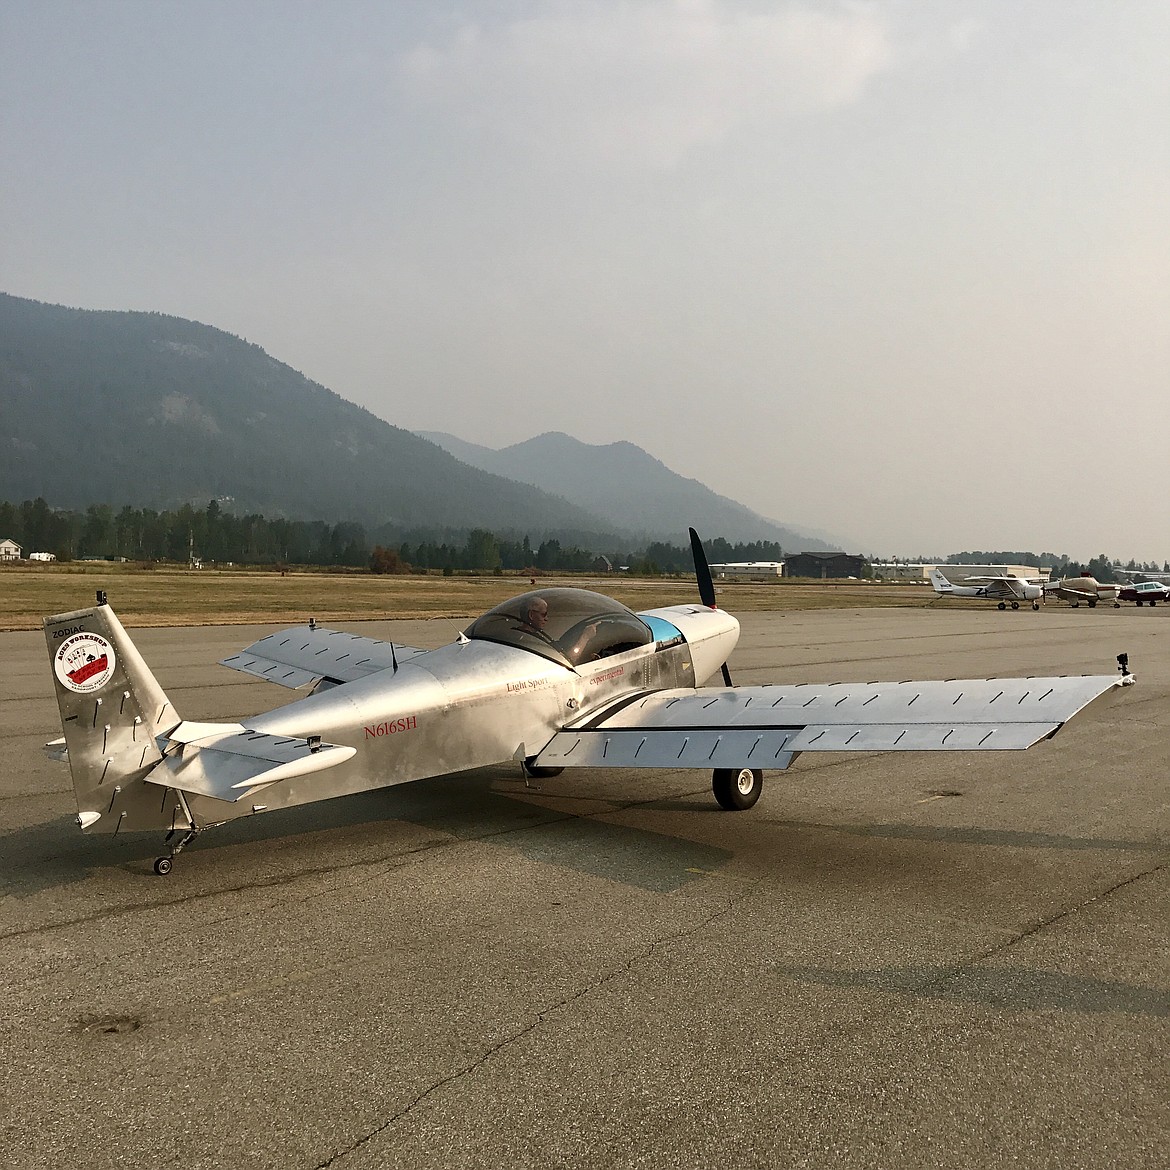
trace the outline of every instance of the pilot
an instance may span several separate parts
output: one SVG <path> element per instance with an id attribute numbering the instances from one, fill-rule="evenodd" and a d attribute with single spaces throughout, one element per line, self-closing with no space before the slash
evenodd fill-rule
<path id="1" fill-rule="evenodd" d="M 549 605 L 545 598 L 537 596 L 530 600 L 526 614 L 519 628 L 523 632 L 536 637 L 561 651 L 572 662 L 577 663 L 586 646 L 596 633 L 598 628 L 598 622 L 591 622 L 581 631 L 580 635 L 571 646 L 563 645 L 544 631 L 549 619 Z M 592 654 L 591 658 L 598 657 Z"/>
<path id="2" fill-rule="evenodd" d="M 538 637 L 551 644 L 555 644 L 553 639 L 544 632 L 548 619 L 548 601 L 540 596 L 531 599 L 525 617 L 521 623 L 520 629 L 524 632 Z"/>

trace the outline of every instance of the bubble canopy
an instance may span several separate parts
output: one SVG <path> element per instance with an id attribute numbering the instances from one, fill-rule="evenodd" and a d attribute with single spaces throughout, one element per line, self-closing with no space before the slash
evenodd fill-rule
<path id="1" fill-rule="evenodd" d="M 563 587 L 551 587 L 531 591 L 505 601 L 479 617 L 464 632 L 469 639 L 493 642 L 523 649 L 570 667 L 653 642 L 654 635 L 648 625 L 632 611 L 611 598 L 588 590 Z"/>

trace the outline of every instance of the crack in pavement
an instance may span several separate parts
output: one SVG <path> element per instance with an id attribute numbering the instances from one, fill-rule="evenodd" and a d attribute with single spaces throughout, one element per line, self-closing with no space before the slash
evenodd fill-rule
<path id="1" fill-rule="evenodd" d="M 345 1149 L 316 1164 L 313 1170 L 326 1170 L 359 1150 L 412 1112 L 429 1097 L 447 1086 L 457 1083 L 483 1066 L 494 1056 L 534 1032 L 552 1015 L 581 1000 L 627 973 L 661 947 L 694 936 L 732 912 L 740 898 L 731 898 L 721 907 L 691 926 L 653 939 L 628 959 L 589 984 L 540 1010 L 530 1022 L 488 1048 L 466 1066 L 435 1081 L 424 1089 L 383 1123 Z"/>
<path id="2" fill-rule="evenodd" d="M 964 972 L 994 957 L 1004 954 L 1019 944 L 1100 901 L 1108 898 L 1132 885 L 1168 869 L 1164 862 L 1123 879 L 1079 902 L 1069 906 L 1018 931 L 1011 937 L 921 983 L 915 990 L 921 992 L 942 988 L 958 979 Z"/>

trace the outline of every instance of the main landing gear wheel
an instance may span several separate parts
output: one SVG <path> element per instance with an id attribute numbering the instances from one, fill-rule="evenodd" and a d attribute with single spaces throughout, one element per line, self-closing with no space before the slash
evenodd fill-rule
<path id="1" fill-rule="evenodd" d="M 1011 610 L 1019 610 L 1019 604 L 1016 600 L 1011 603 Z"/>
<path id="2" fill-rule="evenodd" d="M 997 605 L 997 608 L 1002 611 L 1005 610 L 1006 606 L 1004 602 L 1000 601 Z"/>
<path id="3" fill-rule="evenodd" d="M 564 771 L 564 767 L 559 767 L 537 766 L 530 762 L 532 758 L 524 760 L 522 765 L 525 776 L 532 779 L 541 779 L 552 778 L 560 775 Z"/>
<path id="4" fill-rule="evenodd" d="M 753 807 L 762 793 L 763 773 L 758 769 L 740 768 L 742 769 L 717 769 L 713 770 L 712 789 L 716 800 L 721 807 L 730 811 L 740 811 Z"/>
<path id="5" fill-rule="evenodd" d="M 1034 611 L 1038 611 L 1040 607 L 1039 601 L 1032 601 L 1032 608 Z"/>
<path id="6" fill-rule="evenodd" d="M 173 864 L 173 859 L 168 856 L 162 856 L 155 860 L 153 867 L 155 874 L 161 876 L 166 876 L 171 872 Z"/>
<path id="7" fill-rule="evenodd" d="M 1090 598 L 1088 601 L 1088 606 L 1091 608 L 1095 608 L 1097 603 L 1097 598 Z"/>

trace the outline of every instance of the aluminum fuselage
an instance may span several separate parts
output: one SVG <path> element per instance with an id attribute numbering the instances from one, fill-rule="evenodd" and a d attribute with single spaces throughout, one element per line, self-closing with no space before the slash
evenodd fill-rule
<path id="1" fill-rule="evenodd" d="M 674 606 L 650 612 L 674 624 L 683 637 L 651 643 L 571 669 L 524 650 L 480 640 L 464 640 L 418 655 L 398 667 L 324 690 L 272 711 L 239 721 L 247 730 L 293 737 L 319 736 L 329 743 L 354 747 L 354 757 L 326 771 L 270 785 L 231 803 L 193 794 L 185 797 L 194 824 L 200 827 L 252 814 L 534 756 L 565 723 L 606 708 L 625 695 L 659 688 L 695 686 L 720 668 L 738 641 L 739 623 L 729 614 L 699 606 Z M 170 824 L 172 813 L 164 809 L 159 824 Z"/>

